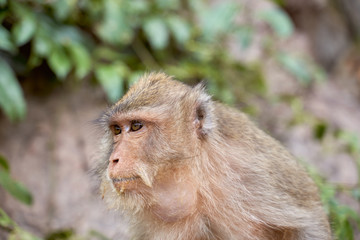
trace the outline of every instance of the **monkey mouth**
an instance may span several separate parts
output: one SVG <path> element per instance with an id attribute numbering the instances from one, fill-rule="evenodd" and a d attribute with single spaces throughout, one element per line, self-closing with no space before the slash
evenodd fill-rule
<path id="1" fill-rule="evenodd" d="M 119 183 L 123 183 L 133 181 L 140 178 L 140 176 L 132 176 L 134 177 L 130 177 L 116 178 L 112 179 L 112 181 L 114 184 Z"/>
<path id="2" fill-rule="evenodd" d="M 140 179 L 140 176 L 134 176 L 130 177 L 112 178 L 112 183 L 118 193 L 122 194 L 126 192 L 130 192 L 135 191 L 137 190 L 139 186 L 139 182 L 138 179 Z"/>

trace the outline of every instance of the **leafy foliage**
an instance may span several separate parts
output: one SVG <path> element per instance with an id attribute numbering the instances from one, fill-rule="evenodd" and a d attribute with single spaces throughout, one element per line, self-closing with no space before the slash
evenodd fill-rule
<path id="1" fill-rule="evenodd" d="M 21 202 L 28 205 L 32 204 L 32 197 L 30 193 L 25 186 L 11 178 L 9 173 L 10 169 L 9 165 L 4 157 L 0 155 L 0 185 L 14 197 Z M 25 231 L 21 228 L 0 208 L 0 228 L 8 232 L 9 233 L 8 240 L 14 239 L 29 240 L 41 240 L 36 237 Z"/>
<path id="2" fill-rule="evenodd" d="M 327 182 L 317 174 L 315 170 L 312 170 L 313 176 L 315 180 L 319 187 L 322 199 L 331 221 L 331 225 L 333 232 L 337 239 L 341 239 L 354 240 L 354 231 L 357 227 L 358 231 L 360 228 L 360 216 L 358 212 L 348 206 L 341 204 L 336 198 L 336 194 L 342 192 L 342 187 L 333 185 Z"/>
<path id="3" fill-rule="evenodd" d="M 24 230 L 7 215 L 4 210 L 0 208 L 0 229 L 5 230 L 8 234 L 7 239 L 10 240 L 85 240 L 89 239 L 98 240 L 111 240 L 105 236 L 101 233 L 94 230 L 89 231 L 85 236 L 81 236 L 77 235 L 72 229 L 66 229 L 53 232 L 49 234 L 44 238 L 40 238 Z"/>
<path id="4" fill-rule="evenodd" d="M 9 233 L 8 239 L 11 240 L 18 240 L 16 239 L 23 240 L 40 240 L 40 238 L 38 238 L 29 233 L 30 232 L 25 231 L 16 224 L 0 207 L 0 228 L 2 228 L 8 231 Z"/>
<path id="5" fill-rule="evenodd" d="M 324 79 L 325 73 L 319 68 L 314 64 L 308 64 L 312 61 L 306 61 L 306 60 L 291 54 L 281 52 L 277 54 L 277 59 L 279 62 L 283 67 L 285 69 L 296 77 L 301 84 L 305 85 L 309 85 L 312 81 L 312 80 L 321 81 Z"/>
<path id="6" fill-rule="evenodd" d="M 17 80 L 13 71 L 10 67 L 7 62 L 0 58 L 0 103 L 5 113 L 9 116 L 11 120 L 21 119 L 25 114 L 25 102 L 23 97 L 21 88 Z"/>
<path id="7" fill-rule="evenodd" d="M 360 202 L 360 178 L 355 186 L 344 186 L 340 184 L 328 183 L 312 166 L 307 166 L 308 169 L 312 177 L 319 188 L 322 201 L 328 214 L 335 239 L 353 240 L 356 232 L 360 232 L 360 213 L 354 209 L 341 203 L 337 199 L 340 195 L 355 202 Z M 357 135 L 342 130 L 334 129 L 329 126 L 324 122 L 305 112 L 301 103 L 298 98 L 294 98 L 291 103 L 295 116 L 293 121 L 297 123 L 305 123 L 313 128 L 314 137 L 320 141 L 320 142 L 327 138 L 332 138 L 336 143 L 336 147 L 341 148 L 352 156 L 355 161 L 359 177 L 360 171 L 360 139 Z"/>
<path id="8" fill-rule="evenodd" d="M 294 28 L 292 23 L 288 16 L 283 11 L 278 8 L 268 10 L 262 13 L 260 17 L 267 21 L 274 30 L 278 36 L 283 37 L 287 37 L 291 36 L 294 30 L 293 31 Z"/>
<path id="9" fill-rule="evenodd" d="M 16 199 L 25 204 L 30 205 L 32 204 L 32 196 L 28 189 L 20 183 L 16 181 L 10 177 L 10 167 L 7 161 L 4 157 L 0 155 L 0 185 Z M 15 221 L 10 218 L 2 208 L 0 208 L 0 230 L 4 231 L 8 233 L 7 239 L 12 240 L 43 240 L 37 237 L 21 228 Z M 48 240 L 63 239 L 84 240 L 89 239 L 110 240 L 100 233 L 94 230 L 89 231 L 85 237 L 81 237 L 75 234 L 73 230 L 64 230 L 51 233 L 44 239 Z"/>
<path id="10" fill-rule="evenodd" d="M 141 73 L 150 70 L 161 70 L 180 76 L 181 80 L 193 81 L 206 80 L 215 97 L 221 98 L 230 103 L 234 101 L 235 96 L 227 82 L 252 89 L 243 88 L 241 96 L 245 97 L 249 93 L 263 90 L 262 76 L 260 68 L 234 61 L 223 48 L 229 38 L 237 38 L 245 49 L 251 44 L 253 32 L 251 24 L 237 24 L 234 17 L 242 11 L 242 6 L 237 3 L 225 2 L 212 5 L 203 0 L 172 1 L 158 0 L 132 0 L 28 1 L 9 0 L 1 2 L 0 25 L 0 69 L 4 73 L 0 79 L 0 106 L 8 117 L 12 120 L 22 119 L 25 115 L 26 106 L 16 75 L 31 78 L 31 70 L 38 68 L 48 67 L 58 80 L 95 78 L 104 89 L 110 101 L 115 102 L 123 93 L 125 88 Z M 278 9 L 263 14 L 263 21 L 268 23 L 280 37 L 286 37 L 292 33 L 292 24 L 286 14 Z"/>
<path id="11" fill-rule="evenodd" d="M 21 202 L 29 205 L 32 204 L 32 198 L 31 194 L 27 189 L 27 188 L 20 183 L 12 179 L 10 175 L 10 168 L 5 158 L 1 156 L 0 157 L 0 186 L 1 186 L 6 190 L 14 197 Z"/>

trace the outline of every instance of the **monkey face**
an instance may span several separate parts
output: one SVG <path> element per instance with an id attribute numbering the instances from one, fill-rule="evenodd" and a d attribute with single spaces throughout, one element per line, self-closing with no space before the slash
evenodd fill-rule
<path id="1" fill-rule="evenodd" d="M 152 214 L 163 221 L 171 222 L 192 214 L 196 210 L 198 185 L 193 170 L 196 165 L 199 145 L 202 139 L 199 135 L 203 135 L 202 126 L 205 118 L 203 112 L 198 110 L 197 95 L 201 94 L 200 88 L 191 88 L 179 82 L 167 78 L 166 83 L 172 86 L 172 93 L 154 74 L 154 78 L 144 79 L 130 89 L 127 94 L 99 118 L 98 122 L 105 131 L 104 144 L 104 157 L 99 170 L 102 182 L 101 189 L 103 197 L 111 207 L 127 209 L 136 212 L 142 212 L 149 209 Z M 208 100 L 207 94 L 204 100 Z"/>
<path id="2" fill-rule="evenodd" d="M 162 118 L 159 109 L 152 109 L 152 111 L 141 110 L 125 114 L 121 112 L 113 114 L 109 121 L 108 127 L 111 133 L 112 150 L 109 156 L 106 174 L 105 192 L 108 185 L 116 191 L 119 205 L 128 208 L 137 209 L 149 202 L 152 202 L 151 208 L 154 215 L 164 221 L 169 222 L 175 221 L 188 215 L 194 212 L 197 200 L 196 193 L 196 184 L 188 177 L 191 171 L 183 162 L 181 165 L 182 159 L 190 160 L 185 155 L 184 151 L 189 151 L 186 149 L 179 150 L 177 146 L 179 142 L 176 137 L 176 133 L 171 133 L 171 123 L 168 118 L 170 114 L 166 114 L 167 118 Z"/>
<path id="3" fill-rule="evenodd" d="M 178 131 L 174 132 L 174 122 L 170 120 L 171 116 L 169 107 L 165 108 L 160 106 L 149 108 L 144 107 L 131 111 L 122 111 L 118 109 L 122 106 L 115 106 L 110 115 L 107 121 L 107 127 L 110 131 L 111 139 L 110 138 L 111 146 L 108 162 L 107 173 L 107 178 L 118 193 L 136 193 L 143 192 L 152 187 L 154 179 L 159 169 L 163 169 L 175 162 L 181 161 L 183 159 L 188 159 L 187 155 L 191 154 L 190 150 L 180 146 L 185 146 L 179 141 L 186 141 L 185 132 L 185 128 L 181 131 L 182 137 L 177 137 Z"/>
<path id="4" fill-rule="evenodd" d="M 137 191 L 146 186 L 151 186 L 151 181 L 149 178 L 149 172 L 148 168 L 143 160 L 144 158 L 142 149 L 144 146 L 144 140 L 146 140 L 151 128 L 151 124 L 141 120 L 135 120 L 127 118 L 124 118 L 120 115 L 114 115 L 109 123 L 109 129 L 111 130 L 113 141 L 111 154 L 109 158 L 107 173 L 108 179 L 112 184 L 116 191 L 120 193 L 135 191 Z"/>

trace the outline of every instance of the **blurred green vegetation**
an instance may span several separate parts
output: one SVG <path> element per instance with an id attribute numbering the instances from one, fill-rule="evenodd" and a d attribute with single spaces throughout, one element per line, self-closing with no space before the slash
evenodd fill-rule
<path id="1" fill-rule="evenodd" d="M 251 95 L 266 96 L 266 88 L 262 71 L 264 62 L 245 63 L 234 59 L 229 52 L 228 40 L 235 40 L 244 49 L 249 47 L 256 35 L 254 22 L 260 21 L 268 26 L 270 30 L 261 40 L 261 47 L 285 70 L 306 87 L 315 80 L 324 79 L 324 74 L 318 66 L 309 60 L 294 54 L 276 48 L 274 43 L 292 36 L 294 29 L 292 22 L 282 9 L 275 7 L 255 16 L 246 14 L 244 6 L 239 3 L 224 1 L 213 5 L 204 0 L 63 0 L 57 1 L 25 0 L 0 0 L 0 107 L 5 115 L 12 121 L 18 121 L 26 117 L 26 101 L 23 94 L 22 85 L 25 80 L 38 81 L 32 74 L 37 70 L 46 70 L 48 81 L 73 81 L 94 80 L 103 88 L 110 102 L 115 102 L 140 75 L 147 71 L 164 71 L 180 80 L 190 82 L 204 81 L 213 96 L 229 104 L 242 102 Z M 360 188 L 345 189 L 341 186 L 328 183 L 310 168 L 311 172 L 321 191 L 323 200 L 332 223 L 335 236 L 339 239 L 354 239 L 353 229 L 357 226 L 360 230 L 359 214 L 349 207 L 341 205 L 336 199 L 338 194 L 343 193 L 358 201 L 360 200 Z M 331 135 L 341 140 L 357 162 L 358 169 L 360 173 L 360 147 L 359 138 L 343 131 L 329 131 L 327 124 L 307 115 L 301 107 L 301 102 L 295 95 L 286 100 L 294 107 L 294 122 L 299 122 L 306 118 L 313 128 L 315 136 L 320 142 L 325 135 Z M 5 159 L 0 157 L 0 185 L 17 199 L 27 204 L 31 204 L 31 195 L 25 187 L 11 178 L 8 164 Z M 9 239 L 38 239 L 20 228 L 0 208 L 0 227 L 10 232 Z M 92 232 L 87 236 L 79 238 L 72 229 L 50 234 L 46 239 L 107 239 L 99 233 Z M 235 17 L 242 13 L 251 19 L 245 23 L 238 23 Z"/>
<path id="2" fill-rule="evenodd" d="M 30 205 L 32 204 L 32 196 L 28 189 L 23 185 L 17 181 L 14 180 L 10 175 L 10 167 L 8 163 L 4 157 L 0 156 L 0 186 L 4 188 L 8 192 L 16 199 L 25 204 Z M 21 228 L 5 213 L 0 206 L 0 230 L 3 230 L 9 233 L 8 239 L 10 240 L 14 239 L 27 240 L 40 240 L 29 233 L 25 231 Z"/>
<path id="3" fill-rule="evenodd" d="M 353 187 L 346 187 L 340 184 L 330 183 L 320 175 L 314 167 L 308 165 L 303 162 L 312 177 L 319 188 L 322 201 L 329 216 L 330 223 L 332 228 L 335 239 L 354 240 L 356 231 L 359 232 L 360 228 L 360 213 L 348 206 L 341 204 L 337 198 L 341 195 L 356 202 L 360 202 L 360 179 L 358 179 L 357 185 Z M 306 124 L 312 127 L 314 138 L 321 142 L 328 140 L 334 141 L 332 148 L 338 148 L 349 154 L 355 161 L 357 167 L 358 175 L 359 177 L 360 169 L 360 138 L 356 134 L 332 127 L 322 120 L 320 120 L 305 111 L 302 102 L 297 98 L 292 98 L 290 101 L 294 114 L 291 125 L 301 124 L 306 122 Z"/>
<path id="4" fill-rule="evenodd" d="M 232 104 L 238 98 L 243 99 L 250 93 L 255 94 L 264 90 L 264 86 L 260 63 L 242 63 L 233 59 L 224 47 L 229 39 L 234 39 L 244 48 L 250 46 L 254 33 L 252 24 L 236 24 L 235 16 L 242 13 L 243 5 L 232 2 L 224 2 L 212 5 L 203 0 L 95 0 L 29 1 L 1 0 L 0 5 L 0 72 L 0 106 L 5 114 L 12 120 L 24 119 L 26 110 L 26 106 L 21 87 L 17 79 L 31 78 L 31 74 L 35 69 L 49 68 L 53 76 L 46 76 L 50 79 L 55 78 L 59 81 L 93 78 L 104 88 L 110 102 L 114 102 L 121 97 L 127 87 L 145 71 L 162 70 L 184 81 L 196 81 L 205 80 L 211 92 L 215 97 Z M 262 12 L 261 16 L 252 16 L 259 18 L 273 29 L 273 34 L 269 34 L 262 40 L 266 46 L 280 38 L 287 38 L 293 33 L 293 26 L 286 14 L 278 8 Z M 278 52 L 271 52 L 286 69 L 305 82 L 310 82 L 312 75 L 311 65 L 295 56 Z M 231 89 L 236 88 L 242 91 L 235 95 Z"/>

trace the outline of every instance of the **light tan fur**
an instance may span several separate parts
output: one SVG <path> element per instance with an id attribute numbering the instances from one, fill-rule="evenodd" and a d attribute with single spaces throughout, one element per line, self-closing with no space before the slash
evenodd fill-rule
<path id="1" fill-rule="evenodd" d="M 192 88 L 162 73 L 152 73 L 142 77 L 119 102 L 105 112 L 99 121 L 105 132 L 103 143 L 103 156 L 98 169 L 101 180 L 101 189 L 104 199 L 110 207 L 124 211 L 131 217 L 133 239 L 164 240 L 233 240 L 308 240 L 312 239 L 327 240 L 332 239 L 328 221 L 321 204 L 315 184 L 294 158 L 275 140 L 256 127 L 246 115 L 234 109 L 213 101 L 201 85 Z M 126 131 L 134 120 L 143 123 L 143 128 L 138 131 Z M 123 127 L 122 134 L 115 135 L 110 129 L 115 124 Z M 114 179 L 137 176 L 136 180 L 123 181 L 113 184 Z"/>

